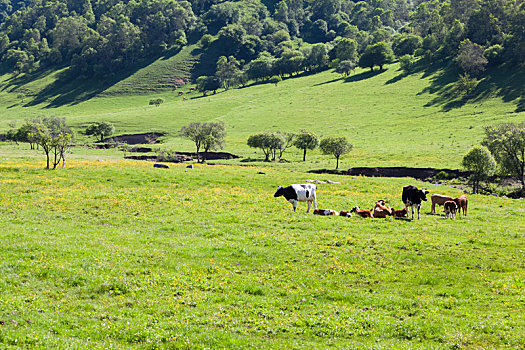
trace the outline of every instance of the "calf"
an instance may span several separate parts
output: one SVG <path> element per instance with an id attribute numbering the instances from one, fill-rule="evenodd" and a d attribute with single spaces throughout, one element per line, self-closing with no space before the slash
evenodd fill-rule
<path id="1" fill-rule="evenodd" d="M 419 189 L 413 185 L 410 185 L 403 187 L 402 200 L 405 205 L 406 210 L 410 205 L 412 214 L 412 221 L 414 218 L 414 207 L 416 207 L 418 216 L 418 220 L 420 220 L 420 209 L 422 201 L 427 201 L 426 195 L 429 193 L 426 189 Z"/>
<path id="2" fill-rule="evenodd" d="M 457 205 L 459 209 L 459 214 L 461 214 L 461 208 L 463 211 L 463 216 L 466 216 L 467 214 L 468 199 L 465 195 L 461 195 L 463 196 L 458 197 L 453 200 Z"/>
<path id="3" fill-rule="evenodd" d="M 286 187 L 279 186 L 279 187 L 273 197 L 277 197 L 284 196 L 293 206 L 294 212 L 296 211 L 297 203 L 300 202 L 308 202 L 307 214 L 309 212 L 312 202 L 314 205 L 314 209 L 317 209 L 316 194 L 316 185 L 312 184 L 293 184 Z"/>
<path id="4" fill-rule="evenodd" d="M 329 209 L 314 209 L 314 210 L 313 214 L 316 215 L 328 216 L 333 215 L 338 215 L 338 214 L 335 210 Z"/>
<path id="5" fill-rule="evenodd" d="M 444 207 L 445 217 L 446 218 L 450 217 L 451 219 L 455 220 L 456 214 L 458 207 L 458 206 L 455 201 L 447 201 L 444 203 Z"/>
<path id="6" fill-rule="evenodd" d="M 351 212 L 347 211 L 340 211 L 339 216 L 348 217 L 352 217 L 352 216 Z"/>
<path id="7" fill-rule="evenodd" d="M 357 206 L 352 209 L 351 209 L 350 213 L 355 213 L 360 216 L 364 218 L 372 218 L 373 216 L 372 212 L 368 210 L 362 210 Z"/>
<path id="8" fill-rule="evenodd" d="M 431 197 L 431 203 L 432 201 L 431 209 L 431 213 L 436 214 L 435 209 L 436 203 L 438 206 L 442 206 L 447 201 L 453 201 L 453 197 L 437 194 L 432 194 Z"/>
<path id="9" fill-rule="evenodd" d="M 408 215 L 407 209 L 405 208 L 404 208 L 400 210 L 394 210 L 394 217 L 400 218 L 407 217 Z"/>

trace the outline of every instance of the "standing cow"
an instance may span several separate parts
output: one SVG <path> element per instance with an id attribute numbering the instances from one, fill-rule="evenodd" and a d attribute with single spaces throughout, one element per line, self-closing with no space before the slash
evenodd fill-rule
<path id="1" fill-rule="evenodd" d="M 284 196 L 293 206 L 294 212 L 296 211 L 297 203 L 300 202 L 308 202 L 307 214 L 309 212 L 312 202 L 314 205 L 314 209 L 317 209 L 316 194 L 316 184 L 293 184 L 286 187 L 279 186 L 279 187 L 273 197 L 277 197 Z"/>
<path id="2" fill-rule="evenodd" d="M 454 201 L 458 207 L 458 214 L 461 214 L 461 211 L 463 211 L 463 216 L 467 216 L 468 198 L 464 195 L 461 196 L 454 199 Z"/>
<path id="3" fill-rule="evenodd" d="M 404 187 L 403 186 L 402 200 L 405 205 L 405 208 L 411 207 L 412 217 L 412 221 L 414 218 L 414 206 L 416 207 L 418 216 L 418 220 L 420 220 L 420 209 L 422 201 L 427 201 L 426 195 L 429 193 L 426 189 L 419 189 L 413 185 L 409 185 Z"/>
<path id="4" fill-rule="evenodd" d="M 435 208 L 436 204 L 440 206 L 444 205 L 445 202 L 449 201 L 453 201 L 453 197 L 437 194 L 432 194 L 431 197 L 432 206 L 431 207 L 431 213 L 435 214 L 436 213 Z"/>
<path id="5" fill-rule="evenodd" d="M 453 220 L 455 220 L 456 214 L 458 207 L 458 206 L 455 201 L 451 200 L 453 201 L 446 201 L 444 204 L 445 219 L 450 217 Z"/>

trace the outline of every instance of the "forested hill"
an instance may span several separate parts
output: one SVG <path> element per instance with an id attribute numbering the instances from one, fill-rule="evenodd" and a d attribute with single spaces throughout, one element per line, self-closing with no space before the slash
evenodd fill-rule
<path id="1" fill-rule="evenodd" d="M 190 44 L 198 43 L 201 64 L 196 66 L 193 76 L 206 75 L 214 77 L 204 83 L 211 86 L 243 84 L 246 79 L 256 80 L 333 67 L 346 74 L 356 66 L 373 68 L 390 62 L 397 56 L 407 70 L 415 59 L 428 63 L 444 60 L 454 62 L 465 72 L 471 75 L 479 74 L 492 65 L 504 64 L 508 67 L 522 67 L 525 60 L 525 2 L 521 0 L 370 0 L 362 1 L 340 0 L 252 0 L 235 1 L 213 0 L 62 0 L 2 1 L 0 5 L 0 61 L 5 72 L 30 73 L 51 67 L 67 67 L 71 77 L 90 77 L 115 75 Z"/>

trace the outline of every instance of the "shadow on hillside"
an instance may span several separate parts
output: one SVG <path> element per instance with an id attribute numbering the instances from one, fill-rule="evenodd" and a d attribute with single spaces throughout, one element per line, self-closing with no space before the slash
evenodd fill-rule
<path id="1" fill-rule="evenodd" d="M 475 89 L 467 95 L 459 94 L 454 88 L 454 84 L 462 73 L 453 63 L 445 64 L 443 61 L 435 62 L 428 66 L 424 63 L 419 63 L 409 75 L 400 71 L 400 74 L 384 83 L 391 84 L 399 81 L 412 74 L 423 73 L 422 79 L 430 77 L 430 84 L 417 94 L 419 95 L 426 94 L 434 95 L 432 99 L 424 106 L 440 106 L 443 111 L 449 111 L 463 106 L 468 103 L 478 103 L 492 97 L 501 97 L 504 102 L 515 102 L 517 106 L 515 112 L 520 112 L 525 111 L 525 74 L 524 70 L 519 70 L 514 67 L 494 67 L 489 69 L 477 78 L 479 82 Z"/>
<path id="2" fill-rule="evenodd" d="M 344 77 L 339 77 L 341 78 L 337 78 L 324 82 L 319 83 L 317 84 L 312 85 L 314 86 L 319 86 L 332 83 L 339 81 L 344 79 Z"/>
<path id="3" fill-rule="evenodd" d="M 67 69 L 57 75 L 56 80 L 38 92 L 37 92 L 32 101 L 23 104 L 24 107 L 32 106 L 44 103 L 49 103 L 43 108 L 54 108 L 66 105 L 74 105 L 89 100 L 104 91 L 121 81 L 131 76 L 141 69 L 153 63 L 160 57 L 156 56 L 142 60 L 131 69 L 121 71 L 112 75 L 107 75 L 100 77 L 85 78 L 80 76 L 73 76 Z M 56 71 L 57 67 L 11 78 L 2 89 L 13 93 L 26 91 L 23 86 L 29 82 L 44 78 Z M 179 52 L 181 48 L 175 48 L 166 52 L 161 58 L 168 59 Z M 65 67 L 59 67 L 60 70 Z"/>
<path id="4" fill-rule="evenodd" d="M 516 102 L 517 106 L 515 112 L 519 112 L 525 110 L 525 78 L 525 71 L 522 71 L 508 67 L 491 68 L 478 77 L 478 83 L 475 89 L 466 96 L 457 94 L 453 88 L 453 84 L 457 79 L 459 72 L 453 67 L 450 66 L 437 73 L 432 80 L 430 85 L 420 93 L 425 93 L 427 92 L 438 95 L 425 106 L 441 106 L 444 111 L 448 111 L 457 108 L 459 108 L 468 103 L 479 103 L 491 97 L 500 97 L 505 102 Z"/>
<path id="5" fill-rule="evenodd" d="M 365 80 L 384 73 L 386 70 L 385 69 L 381 70 L 367 71 L 357 74 L 344 78 L 344 82 L 347 83 L 360 81 Z"/>

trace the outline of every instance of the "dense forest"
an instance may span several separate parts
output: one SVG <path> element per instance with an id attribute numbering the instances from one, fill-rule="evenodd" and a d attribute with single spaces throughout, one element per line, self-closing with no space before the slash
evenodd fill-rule
<path id="1" fill-rule="evenodd" d="M 405 69 L 415 61 L 429 63 L 445 59 L 458 65 L 465 73 L 476 75 L 492 65 L 522 66 L 525 60 L 525 2 L 521 0 L 372 0 L 361 1 L 341 0 L 253 0 L 234 1 L 214 0 L 48 0 L 18 1 L 0 0 L 0 61 L 4 70 L 15 74 L 32 72 L 51 67 L 69 67 L 68 72 L 75 76 L 91 77 L 113 74 L 133 67 L 142 60 L 158 56 L 192 43 L 198 43 L 201 56 L 209 62 L 199 83 L 206 90 L 240 84 L 248 79 L 258 80 L 333 67 L 347 74 L 357 66 L 373 69 L 393 61 L 397 56 Z"/>

